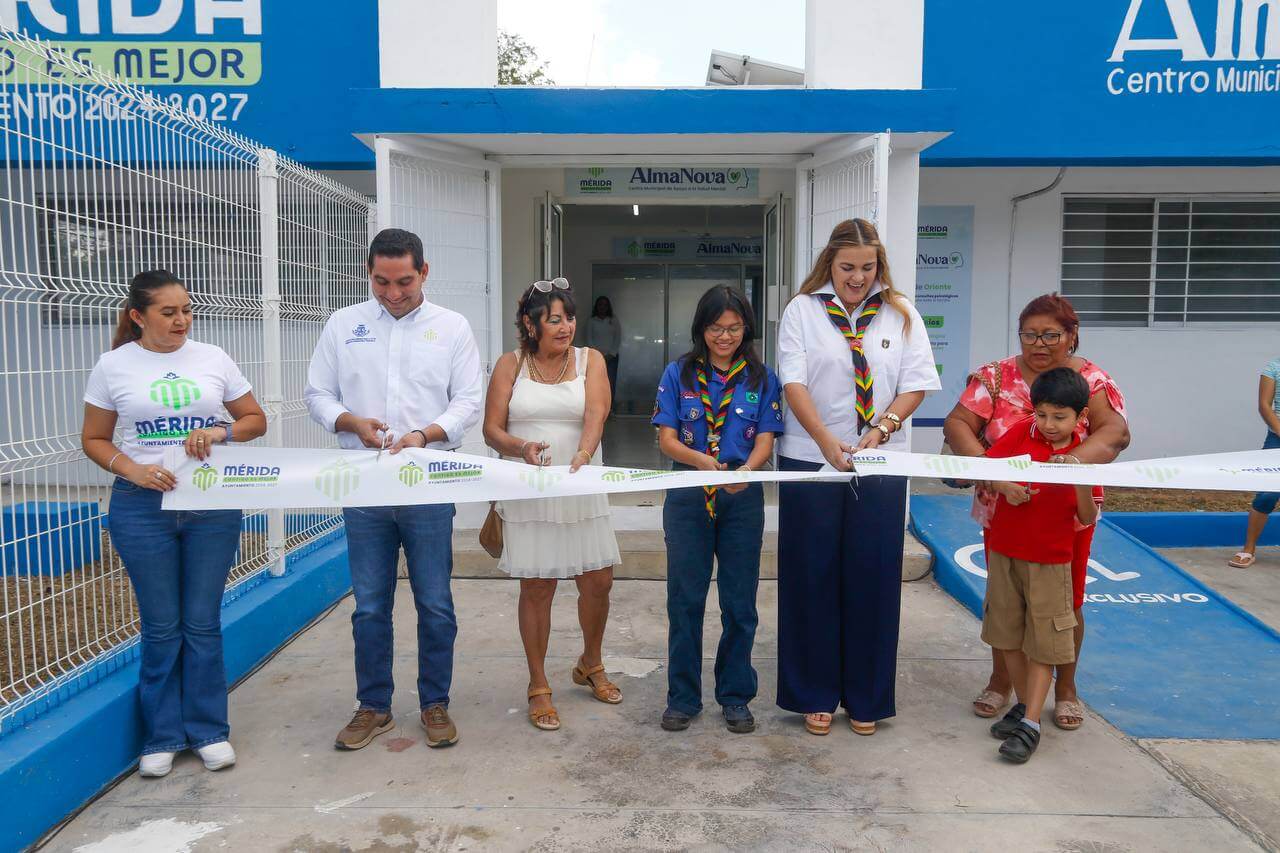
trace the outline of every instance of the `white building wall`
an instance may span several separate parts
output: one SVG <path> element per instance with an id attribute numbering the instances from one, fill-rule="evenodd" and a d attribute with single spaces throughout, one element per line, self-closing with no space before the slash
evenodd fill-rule
<path id="1" fill-rule="evenodd" d="M 1280 168 L 1071 168 L 1057 189 L 1019 205 L 1011 293 L 1008 284 L 1011 198 L 1051 184 L 1057 168 L 926 168 L 921 171 L 920 203 L 975 206 L 971 346 L 971 362 L 975 365 L 1016 352 L 1014 337 L 1017 315 L 1030 298 L 1059 289 L 1062 196 L 1079 193 L 1142 194 L 1165 193 L 1255 193 L 1280 186 Z M 1127 399 L 1133 442 L 1123 458 L 1135 459 L 1259 448 L 1266 431 L 1257 414 L 1257 385 L 1262 366 L 1280 354 L 1280 328 L 1274 325 L 1231 325 L 1208 328 L 1167 329 L 1082 327 L 1080 354 L 1099 364 L 1115 378 Z M 913 448 L 934 451 L 941 443 L 940 429 L 920 430 Z"/>
<path id="2" fill-rule="evenodd" d="M 888 89 L 919 89 L 922 85 L 924 22 L 924 0 L 809 0 L 806 4 L 806 86 L 810 88 Z"/>
<path id="3" fill-rule="evenodd" d="M 497 85 L 497 21 L 496 0 L 378 0 L 380 83 L 381 88 L 490 87 Z"/>

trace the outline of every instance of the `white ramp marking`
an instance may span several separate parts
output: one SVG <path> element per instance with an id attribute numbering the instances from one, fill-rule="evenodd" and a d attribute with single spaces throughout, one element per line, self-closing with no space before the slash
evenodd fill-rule
<path id="1" fill-rule="evenodd" d="M 369 791 L 342 799 L 314 806 L 315 811 L 324 814 L 331 814 L 343 808 L 374 796 L 375 791 Z"/>
<path id="2" fill-rule="evenodd" d="M 172 818 L 146 821 L 136 828 L 125 832 L 113 834 L 102 840 L 74 848 L 77 853 L 189 853 L 192 844 L 203 837 L 222 830 L 222 824 L 210 822 L 185 823 Z"/>

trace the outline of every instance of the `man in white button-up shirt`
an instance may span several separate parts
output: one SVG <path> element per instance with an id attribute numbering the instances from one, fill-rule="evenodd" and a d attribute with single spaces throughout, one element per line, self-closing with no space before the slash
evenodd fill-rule
<path id="1" fill-rule="evenodd" d="M 407 446 L 456 449 L 481 416 L 482 374 L 477 344 L 467 320 L 460 314 L 425 301 L 422 288 L 429 272 L 420 238 L 401 229 L 385 229 L 374 238 L 367 258 L 373 299 L 336 311 L 327 322 L 311 360 L 305 397 L 312 419 L 337 435 L 343 448 L 388 446 L 392 454 Z M 399 552 L 403 545 L 418 617 L 418 694 L 429 747 L 448 746 L 459 738 L 448 712 L 456 622 L 450 589 L 453 504 L 440 505 L 351 508 L 344 510 L 355 604 L 353 616 L 358 712 L 336 737 L 335 748 L 358 749 L 395 725 L 391 714 L 393 633 L 391 620 Z"/>

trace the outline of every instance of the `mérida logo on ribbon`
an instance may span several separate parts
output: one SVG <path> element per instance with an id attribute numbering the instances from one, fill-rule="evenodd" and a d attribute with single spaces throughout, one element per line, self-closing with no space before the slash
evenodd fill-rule
<path id="1" fill-rule="evenodd" d="M 360 480 L 360 473 L 355 467 L 344 460 L 340 459 L 321 469 L 315 477 L 314 485 L 317 490 L 335 503 L 339 503 L 358 488 Z"/>

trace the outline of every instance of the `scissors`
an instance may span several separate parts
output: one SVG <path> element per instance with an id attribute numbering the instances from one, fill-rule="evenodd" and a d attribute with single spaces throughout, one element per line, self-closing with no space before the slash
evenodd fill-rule
<path id="1" fill-rule="evenodd" d="M 384 432 L 383 440 L 379 447 L 375 458 L 375 462 L 378 462 L 384 449 L 389 445 L 391 436 L 389 432 Z"/>

